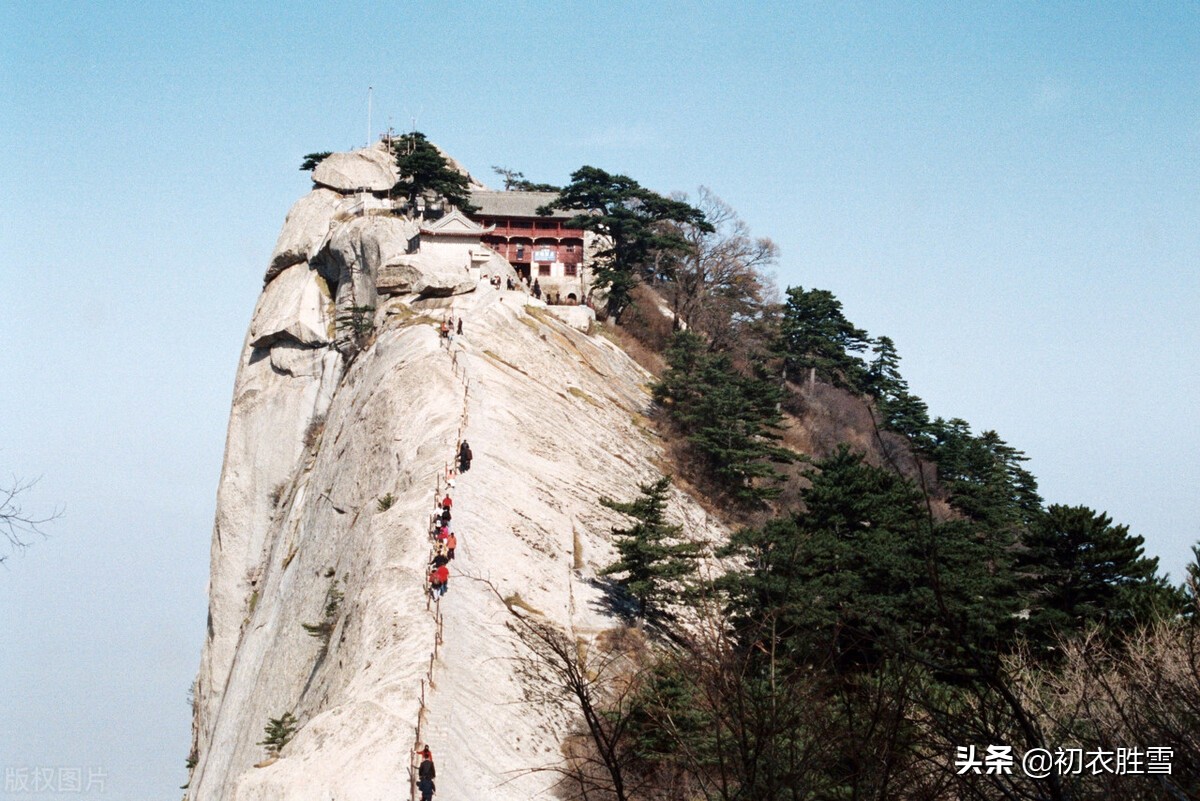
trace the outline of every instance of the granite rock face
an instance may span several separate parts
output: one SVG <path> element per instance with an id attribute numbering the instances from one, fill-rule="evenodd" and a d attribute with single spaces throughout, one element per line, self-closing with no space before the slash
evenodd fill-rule
<path id="1" fill-rule="evenodd" d="M 342 195 L 328 189 L 317 188 L 296 202 L 289 211 L 270 260 L 264 281 L 268 283 L 290 266 L 302 262 L 313 262 L 328 238 L 334 219 L 340 206 L 345 200 Z"/>
<path id="2" fill-rule="evenodd" d="M 447 267 L 407 252 L 416 223 L 388 215 L 313 221 L 312 230 L 294 231 L 308 258 L 290 263 L 263 289 L 240 357 L 212 534 L 209 622 L 196 688 L 192 739 L 197 759 L 186 795 L 192 801 L 382 801 L 407 794 L 409 754 L 418 732 L 436 754 L 439 798 L 509 801 L 552 797 L 555 774 L 538 769 L 555 760 L 571 723 L 561 708 L 529 702 L 538 688 L 513 664 L 528 652 L 513 629 L 505 598 L 513 595 L 586 646 L 615 622 L 596 577 L 615 557 L 610 530 L 627 522 L 596 502 L 602 495 L 626 500 L 659 474 L 661 444 L 639 421 L 649 408 L 648 374 L 609 340 L 582 332 L 584 309 L 546 308 L 520 291 L 497 290 L 472 272 L 506 275 L 503 259 L 449 273 Z M 437 608 L 427 606 L 424 581 L 430 552 L 428 521 L 461 438 L 470 441 L 475 461 L 450 489 L 458 547 L 447 595 L 440 601 L 442 643 L 433 659 Z M 372 336 L 351 353 L 339 349 L 329 326 L 336 307 L 378 305 Z M 667 513 L 695 539 L 718 539 L 725 534 L 693 499 L 675 490 Z M 286 712 L 296 716 L 298 729 L 275 762 L 264 762 L 263 727 Z M 448 314 L 463 322 L 463 335 L 443 341 L 437 329 Z M 313 637 L 304 626 L 327 623 L 328 637 Z M 321 292 L 322 275 L 335 290 Z"/>
<path id="3" fill-rule="evenodd" d="M 251 322 L 249 335 L 251 348 L 266 348 L 277 342 L 289 342 L 312 347 L 328 344 L 333 338 L 333 301 L 326 280 L 306 263 L 301 262 L 287 268 L 264 288 Z"/>

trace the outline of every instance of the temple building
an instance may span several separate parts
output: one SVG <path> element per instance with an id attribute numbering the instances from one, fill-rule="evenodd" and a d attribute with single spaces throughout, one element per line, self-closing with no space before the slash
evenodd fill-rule
<path id="1" fill-rule="evenodd" d="M 492 232 L 492 228 L 483 226 L 468 218 L 455 208 L 449 213 L 434 221 L 421 225 L 418 235 L 409 244 L 409 253 L 419 251 L 432 260 L 466 268 L 479 266 L 488 261 L 490 255 L 484 247 L 486 239 Z"/>
<path id="2" fill-rule="evenodd" d="M 470 215 L 488 231 L 481 236 L 482 242 L 507 260 L 521 277 L 528 280 L 531 286 L 536 279 L 544 294 L 556 298 L 562 303 L 577 302 L 586 297 L 590 279 L 584 256 L 585 233 L 583 229 L 567 227 L 566 223 L 577 212 L 556 210 L 547 216 L 537 214 L 537 209 L 554 200 L 558 194 L 550 192 L 503 191 L 475 191 L 470 194 L 471 203 L 479 208 Z"/>

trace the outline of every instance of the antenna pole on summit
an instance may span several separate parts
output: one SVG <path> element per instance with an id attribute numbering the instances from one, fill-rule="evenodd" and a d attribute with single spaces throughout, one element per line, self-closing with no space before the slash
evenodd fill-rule
<path id="1" fill-rule="evenodd" d="M 372 110 L 373 90 L 373 86 L 369 86 L 368 91 L 368 112 L 367 135 L 366 147 L 370 147 L 371 143 L 372 129 Z"/>

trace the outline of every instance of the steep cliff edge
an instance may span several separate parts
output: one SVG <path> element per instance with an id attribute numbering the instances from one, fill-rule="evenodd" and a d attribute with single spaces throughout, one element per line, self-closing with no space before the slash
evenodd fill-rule
<path id="1" fill-rule="evenodd" d="M 595 501 L 600 496 L 633 497 L 637 484 L 658 475 L 659 443 L 638 422 L 648 405 L 647 374 L 611 342 L 566 325 L 523 293 L 496 291 L 487 282 L 461 281 L 450 298 L 401 295 L 379 304 L 372 343 L 350 356 L 333 335 L 334 306 L 362 305 L 359 293 L 374 293 L 380 248 L 355 233 L 371 227 L 321 215 L 314 230 L 290 233 L 298 261 L 276 259 L 247 337 L 236 382 L 213 536 L 209 628 L 196 689 L 195 762 L 189 799 L 391 799 L 406 795 L 417 721 L 437 760 L 439 799 L 550 797 L 553 774 L 533 770 L 557 761 L 566 720 L 524 700 L 529 692 L 512 661 L 524 651 L 507 625 L 509 613 L 500 596 L 519 593 L 523 602 L 584 639 L 613 623 L 590 577 L 613 557 L 609 528 L 618 521 Z M 442 608 L 442 645 L 430 668 L 437 626 L 423 589 L 434 493 L 461 437 L 469 440 L 476 459 L 451 490 L 458 552 Z M 263 726 L 286 712 L 296 715 L 299 729 L 276 761 L 263 767 Z M 669 512 L 694 537 L 720 536 L 699 505 L 677 492 Z M 321 622 L 331 586 L 342 593 L 326 648 L 301 626 Z M 464 334 L 447 345 L 436 326 L 449 313 L 464 320 Z M 366 255 L 352 266 L 329 255 L 331 244 Z M 378 500 L 391 493 L 395 502 L 384 510 Z"/>

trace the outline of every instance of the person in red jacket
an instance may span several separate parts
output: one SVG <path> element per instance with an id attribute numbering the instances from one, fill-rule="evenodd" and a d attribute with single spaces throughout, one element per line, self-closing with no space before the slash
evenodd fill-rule
<path id="1" fill-rule="evenodd" d="M 430 575 L 430 584 L 435 597 L 441 597 L 447 592 L 449 572 L 446 565 L 440 565 L 433 570 Z"/>
<path id="2" fill-rule="evenodd" d="M 448 494 L 446 494 L 441 503 L 443 510 L 449 510 L 452 506 L 452 500 Z"/>

